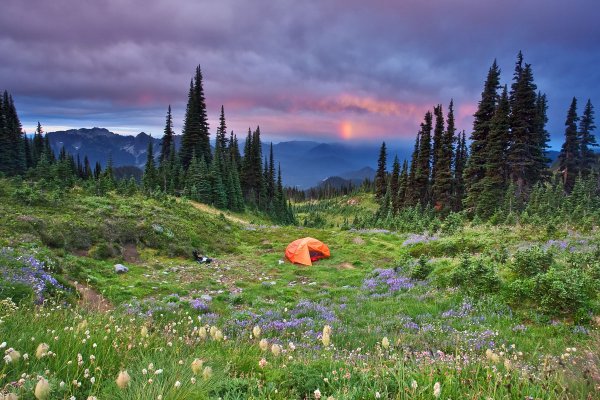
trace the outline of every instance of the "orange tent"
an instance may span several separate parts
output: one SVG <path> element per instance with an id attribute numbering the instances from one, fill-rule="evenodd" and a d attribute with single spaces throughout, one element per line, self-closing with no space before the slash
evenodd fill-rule
<path id="1" fill-rule="evenodd" d="M 285 253 L 286 257 L 293 263 L 312 266 L 312 261 L 330 257 L 330 251 L 327 245 L 316 239 L 309 237 L 295 240 L 287 246 Z"/>

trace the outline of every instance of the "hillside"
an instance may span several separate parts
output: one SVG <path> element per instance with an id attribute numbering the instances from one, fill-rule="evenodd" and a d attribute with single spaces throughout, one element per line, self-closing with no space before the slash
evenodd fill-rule
<path id="1" fill-rule="evenodd" d="M 348 214 L 369 212 L 374 203 L 365 195 L 312 203 L 327 222 L 320 228 L 270 226 L 251 213 L 223 215 L 212 207 L 168 198 L 125 197 L 112 193 L 105 197 L 93 196 L 77 188 L 62 194 L 40 190 L 36 196 L 8 180 L 0 180 L 0 227 L 3 282 L 0 293 L 21 301 L 20 313 L 3 306 L 0 338 L 21 354 L 33 355 L 43 341 L 55 355 L 11 363 L 3 371 L 11 382 L 22 374 L 47 369 L 53 396 L 113 398 L 263 398 L 282 399 L 315 397 L 315 391 L 334 398 L 374 398 L 374 386 L 382 398 L 431 398 L 434 382 L 439 382 L 444 397 L 543 398 L 551 391 L 559 398 L 590 398 L 597 383 L 584 371 L 599 365 L 595 348 L 600 344 L 593 316 L 598 310 L 597 298 L 590 301 L 589 318 L 546 308 L 564 306 L 547 293 L 538 294 L 546 303 L 530 298 L 524 306 L 504 294 L 502 287 L 515 284 L 513 264 L 522 259 L 540 260 L 537 245 L 552 255 L 552 272 L 572 261 L 572 257 L 588 257 L 598 252 L 598 232 L 578 233 L 560 229 L 550 235 L 532 226 L 498 227 L 466 224 L 434 233 L 402 234 L 380 230 L 342 230 L 335 228 Z M 17 267 L 30 272 L 41 266 L 50 279 L 40 293 L 50 303 L 66 299 L 74 305 L 40 312 L 27 303 L 27 289 L 5 278 Z M 281 261 L 288 242 L 303 236 L 316 237 L 329 245 L 333 256 L 307 268 Z M 214 259 L 210 264 L 196 264 L 189 255 L 194 248 Z M 122 368 L 132 380 L 123 391 L 114 383 Z M 25 379 L 19 394 L 33 393 L 34 379 Z M 493 265 L 500 275 L 476 274 L 470 272 Z M 127 274 L 113 273 L 116 262 L 129 267 Z M 391 376 L 402 373 L 404 386 Z M 78 353 L 83 356 L 82 366 L 77 365 Z M 59 384 L 79 380 L 81 385 Z M 582 299 L 572 296 L 566 304 Z M 84 369 L 97 370 L 85 376 Z"/>

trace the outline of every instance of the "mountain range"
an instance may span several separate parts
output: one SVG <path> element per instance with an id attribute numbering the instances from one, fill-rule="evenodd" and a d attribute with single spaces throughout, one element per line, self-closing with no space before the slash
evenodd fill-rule
<path id="1" fill-rule="evenodd" d="M 336 176 L 359 184 L 366 178 L 373 179 L 375 172 L 373 168 L 376 166 L 380 146 L 374 144 L 360 147 L 343 143 L 324 143 L 313 141 L 288 141 L 273 144 L 274 161 L 281 166 L 284 184 L 304 189 L 315 186 L 328 178 Z M 104 167 L 111 156 L 114 167 L 131 166 L 143 168 L 146 162 L 148 143 L 152 142 L 154 154 L 158 154 L 160 150 L 160 140 L 142 132 L 135 136 L 128 136 L 116 134 L 104 128 L 94 127 L 52 132 L 48 133 L 50 144 L 56 154 L 63 146 L 69 154 L 78 155 L 82 158 L 86 155 L 92 164 L 98 162 Z M 409 149 L 394 149 L 389 154 L 397 154 L 402 159 L 409 156 Z M 269 143 L 263 143 L 263 158 L 269 155 Z M 181 135 L 175 135 L 176 148 L 181 144 Z M 240 148 L 244 147 L 242 142 Z"/>

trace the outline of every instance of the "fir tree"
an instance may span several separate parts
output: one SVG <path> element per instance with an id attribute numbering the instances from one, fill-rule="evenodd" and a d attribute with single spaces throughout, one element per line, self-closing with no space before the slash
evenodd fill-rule
<path id="1" fill-rule="evenodd" d="M 415 143 L 411 158 L 410 168 L 408 178 L 407 189 L 405 197 L 405 205 L 415 205 L 419 201 L 418 197 L 419 197 L 418 193 L 415 189 L 415 183 L 417 167 L 419 158 L 420 146 L 420 132 L 418 132 L 415 141 Z"/>
<path id="2" fill-rule="evenodd" d="M 158 181 L 157 172 L 154 157 L 152 140 L 148 143 L 147 150 L 147 158 L 143 175 L 142 182 L 145 191 L 148 193 L 152 192 L 156 187 L 159 182 Z"/>
<path id="3" fill-rule="evenodd" d="M 430 197 L 430 181 L 431 159 L 431 142 L 432 120 L 432 114 L 428 111 L 425 115 L 424 121 L 421 125 L 420 136 L 419 151 L 414 184 L 412 189 L 418 194 L 418 201 L 422 206 L 426 206 L 428 204 Z"/>
<path id="4" fill-rule="evenodd" d="M 596 155 L 592 149 L 592 147 L 597 147 L 598 144 L 594 135 L 593 132 L 595 128 L 594 121 L 594 110 L 591 101 L 588 99 L 581 118 L 579 126 L 579 130 L 580 164 L 579 169 L 584 178 L 589 176 L 597 162 Z"/>
<path id="5" fill-rule="evenodd" d="M 209 130 L 204 93 L 203 86 L 203 80 L 200 66 L 198 66 L 194 77 L 190 83 L 188 95 L 188 100 L 184 122 L 183 132 L 180 153 L 180 161 L 186 170 L 191 160 L 192 154 L 196 153 L 197 157 L 203 158 L 210 164 L 212 157 L 209 138 Z"/>
<path id="6" fill-rule="evenodd" d="M 44 145 L 43 130 L 41 125 L 39 121 L 38 121 L 36 130 L 34 134 L 32 150 L 32 163 L 36 166 L 40 159 L 44 150 Z"/>
<path id="7" fill-rule="evenodd" d="M 458 135 L 458 139 L 454 160 L 453 196 L 454 200 L 453 211 L 460 211 L 463 205 L 465 194 L 464 172 L 468 161 L 468 156 L 465 131 Z"/>
<path id="8" fill-rule="evenodd" d="M 434 112 L 435 122 L 434 129 L 432 153 L 431 157 L 432 161 L 431 168 L 431 178 L 432 198 L 435 204 L 436 198 L 435 200 L 436 184 L 436 180 L 439 166 L 438 164 L 439 160 L 442 156 L 443 143 L 444 139 L 444 119 L 442 107 L 440 104 L 434 107 Z"/>
<path id="9" fill-rule="evenodd" d="M 436 209 L 443 211 L 452 209 L 452 193 L 453 181 L 452 166 L 454 151 L 455 132 L 454 107 L 452 99 L 448 110 L 447 123 L 447 127 L 441 136 L 440 143 L 437 151 L 438 153 L 435 164 L 436 166 L 434 176 L 434 180 L 432 184 L 432 193 L 433 199 Z M 443 124 L 436 120 L 436 130 L 439 124 L 443 130 Z M 437 119 L 443 118 L 443 116 L 436 115 Z M 441 106 L 439 108 L 441 112 Z"/>
<path id="10" fill-rule="evenodd" d="M 559 156 L 559 167 L 561 174 L 565 192 L 571 193 L 575 184 L 575 181 L 579 173 L 580 158 L 577 125 L 578 118 L 576 109 L 577 107 L 577 101 L 574 97 L 569 108 L 565 124 L 565 140 L 562 146 Z"/>
<path id="11" fill-rule="evenodd" d="M 406 203 L 407 194 L 408 186 L 408 164 L 406 160 L 404 160 L 402 168 L 399 179 L 397 199 L 397 207 L 395 211 L 397 213 Z"/>
<path id="12" fill-rule="evenodd" d="M 511 141 L 507 156 L 510 177 L 516 186 L 516 195 L 524 199 L 534 184 L 542 178 L 543 174 L 542 160 L 544 159 L 544 149 L 541 145 L 543 133 L 534 131 L 539 127 L 538 116 L 536 86 L 534 82 L 531 64 L 522 65 L 522 54 L 519 52 L 510 99 L 511 107 Z"/>
<path id="13" fill-rule="evenodd" d="M 400 173 L 400 168 L 399 161 L 397 156 L 395 156 L 393 164 L 392 171 L 390 178 L 389 186 L 391 191 L 390 196 L 391 198 L 392 212 L 394 215 L 397 213 L 401 206 L 399 195 Z"/>
<path id="14" fill-rule="evenodd" d="M 486 144 L 491 128 L 491 121 L 495 113 L 497 98 L 497 91 L 499 87 L 500 70 L 495 59 L 488 73 L 477 111 L 474 115 L 473 131 L 470 137 L 471 141 L 469 154 L 470 156 L 465 167 L 464 174 L 464 180 L 467 196 L 464 201 L 467 208 L 474 208 L 477 204 L 481 190 L 481 181 L 485 175 L 485 165 L 487 157 L 486 150 Z"/>
<path id="15" fill-rule="evenodd" d="M 377 201 L 381 201 L 385 195 L 386 190 L 387 186 L 386 179 L 387 171 L 386 173 L 387 154 L 385 142 L 383 142 L 380 148 L 379 156 L 378 161 L 378 166 L 375 177 L 375 198 Z"/>
<path id="16" fill-rule="evenodd" d="M 227 149 L 227 129 L 224 111 L 224 107 L 222 104 L 221 109 L 221 111 L 219 121 L 219 126 L 217 130 L 217 135 L 216 139 L 219 143 L 222 149 Z"/>
<path id="17" fill-rule="evenodd" d="M 481 184 L 481 191 L 479 195 L 479 199 L 475 209 L 476 214 L 484 218 L 489 218 L 501 204 L 502 198 L 506 190 L 507 174 L 506 152 L 509 143 L 510 125 L 509 112 L 510 114 L 510 105 L 508 96 L 507 87 L 505 86 L 501 96 L 494 116 L 491 122 L 491 129 L 488 137 L 486 149 L 487 157 L 485 167 L 485 176 Z"/>
<path id="18" fill-rule="evenodd" d="M 174 148 L 174 136 L 171 111 L 171 107 L 169 104 L 165 125 L 164 134 L 161 140 L 161 151 L 159 161 L 162 164 L 168 160 Z"/>

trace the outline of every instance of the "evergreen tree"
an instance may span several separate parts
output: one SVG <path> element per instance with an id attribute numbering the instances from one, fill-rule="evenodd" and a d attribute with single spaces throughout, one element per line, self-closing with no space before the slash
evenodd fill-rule
<path id="1" fill-rule="evenodd" d="M 497 91 L 499 87 L 500 70 L 495 60 L 488 72 L 477 111 L 474 115 L 473 131 L 470 137 L 471 141 L 468 161 L 464 170 L 464 178 L 465 190 L 467 195 L 465 199 L 465 207 L 473 209 L 479 200 L 479 195 L 482 189 L 481 182 L 485 175 L 485 165 L 487 157 L 486 150 L 486 144 L 491 128 L 491 121 L 495 113 L 497 98 Z"/>
<path id="2" fill-rule="evenodd" d="M 224 111 L 224 107 L 222 104 L 221 109 L 221 111 L 219 121 L 219 126 L 217 130 L 217 135 L 216 139 L 219 143 L 222 149 L 227 149 L 227 129 Z"/>
<path id="3" fill-rule="evenodd" d="M 0 139 L 0 171 L 8 175 L 17 175 L 21 174 L 25 171 L 26 163 L 25 151 L 23 137 L 22 127 L 11 95 L 5 91 L 0 102 L 1 104 Z"/>
<path id="4" fill-rule="evenodd" d="M 378 161 L 378 166 L 375 177 L 375 198 L 377 201 L 381 201 L 385 195 L 386 190 L 387 186 L 386 179 L 387 171 L 386 173 L 387 154 L 385 142 L 383 142 L 380 148 L 379 156 Z"/>
<path id="5" fill-rule="evenodd" d="M 464 172 L 468 161 L 468 156 L 465 131 L 459 134 L 457 144 L 454 161 L 454 169 L 453 192 L 454 203 L 453 208 L 454 211 L 460 211 L 463 205 L 465 194 Z"/>
<path id="6" fill-rule="evenodd" d="M 431 179 L 432 197 L 434 204 L 437 199 L 435 198 L 436 184 L 436 180 L 438 172 L 438 160 L 442 157 L 442 153 L 444 137 L 444 118 L 441 104 L 434 107 L 434 113 L 435 120 L 432 152 L 431 157 L 432 161 L 431 168 Z"/>
<path id="7" fill-rule="evenodd" d="M 95 163 L 94 174 L 94 178 L 95 180 L 99 180 L 100 179 L 102 175 L 102 170 L 101 165 L 98 161 Z M 47 154 L 46 152 L 45 154 Z"/>
<path id="8" fill-rule="evenodd" d="M 36 130 L 34 135 L 32 149 L 32 163 L 36 166 L 40 159 L 45 148 L 44 144 L 43 131 L 42 127 L 39 121 L 38 121 Z"/>
<path id="9" fill-rule="evenodd" d="M 164 163 L 168 160 L 174 148 L 174 136 L 172 120 L 171 106 L 169 104 L 166 119 L 164 134 L 161 140 L 161 151 L 159 160 L 160 164 Z"/>
<path id="10" fill-rule="evenodd" d="M 584 178 L 589 176 L 597 162 L 596 155 L 592 149 L 592 147 L 597 147 L 598 144 L 594 135 L 593 132 L 595 128 L 594 121 L 594 110 L 591 101 L 588 99 L 580 121 L 578 134 L 579 136 L 580 158 L 580 164 L 579 169 Z"/>
<path id="11" fill-rule="evenodd" d="M 546 129 L 546 125 L 548 121 L 547 112 L 548 107 L 546 95 L 538 92 L 536 99 L 536 113 L 533 130 L 538 139 L 536 150 L 534 153 L 534 162 L 533 169 L 539 173 L 538 180 L 547 180 L 550 176 L 548 166 L 551 160 L 547 157 L 547 151 L 549 148 L 550 134 Z"/>
<path id="12" fill-rule="evenodd" d="M 190 83 L 188 95 L 188 100 L 184 122 L 183 132 L 180 153 L 180 160 L 185 170 L 188 167 L 192 156 L 195 152 L 198 157 L 203 158 L 210 164 L 212 157 L 209 138 L 209 130 L 204 93 L 203 86 L 203 80 L 200 66 L 198 66 L 194 77 Z"/>
<path id="13" fill-rule="evenodd" d="M 419 194 L 415 189 L 416 181 L 416 173 L 419 160 L 420 144 L 420 130 L 416 136 L 414 148 L 411 156 L 411 160 L 409 173 L 408 178 L 407 191 L 405 197 L 405 205 L 409 205 L 409 206 L 417 204 L 419 200 Z"/>
<path id="14" fill-rule="evenodd" d="M 506 152 L 509 143 L 510 125 L 510 105 L 508 96 L 507 87 L 505 86 L 501 96 L 494 116 L 491 122 L 491 129 L 487 140 L 486 151 L 487 157 L 485 167 L 485 176 L 481 183 L 481 191 L 479 195 L 479 200 L 475 207 L 476 214 L 484 218 L 488 218 L 500 207 L 503 196 L 506 190 L 507 174 Z"/>
<path id="15" fill-rule="evenodd" d="M 561 174 L 565 192 L 571 193 L 575 184 L 575 181 L 579 173 L 580 158 L 577 125 L 578 118 L 576 109 L 577 107 L 577 101 L 574 97 L 569 108 L 565 124 L 565 140 L 562 146 L 559 156 L 559 167 Z"/>
<path id="16" fill-rule="evenodd" d="M 452 166 L 454 151 L 455 132 L 454 107 L 452 99 L 448 110 L 447 123 L 447 127 L 441 136 L 441 139 L 437 139 L 442 143 L 438 147 L 438 153 L 435 164 L 434 180 L 432 184 L 432 193 L 433 199 L 436 209 L 443 211 L 452 209 L 452 193 L 453 181 Z M 436 129 L 439 129 L 438 124 L 443 130 L 443 122 L 441 123 L 437 120 L 444 117 L 436 114 Z M 438 106 L 440 111 L 442 106 Z"/>
<path id="17" fill-rule="evenodd" d="M 147 193 L 151 193 L 156 187 L 159 184 L 158 179 L 153 150 L 153 144 L 151 140 L 147 147 L 147 158 L 146 162 L 143 176 L 142 180 L 142 184 L 144 189 Z"/>
<path id="18" fill-rule="evenodd" d="M 84 156 L 83 176 L 85 180 L 88 180 L 92 178 L 93 176 L 93 174 L 89 160 L 87 156 L 88 155 Z"/>
<path id="19" fill-rule="evenodd" d="M 226 185 L 223 181 L 223 177 L 225 177 L 224 170 L 221 143 L 218 139 L 216 143 L 215 154 L 210 171 L 210 177 L 212 192 L 212 203 L 215 207 L 223 209 L 227 207 L 228 202 L 227 201 Z"/>
<path id="20" fill-rule="evenodd" d="M 393 164 L 392 171 L 390 178 L 389 185 L 391 191 L 390 195 L 392 208 L 392 212 L 394 215 L 397 213 L 401 206 L 399 195 L 400 173 L 400 168 L 399 161 L 397 156 L 395 156 Z"/>
<path id="21" fill-rule="evenodd" d="M 231 130 L 228 149 L 231 162 L 237 169 L 239 175 L 242 164 L 238 141 L 236 136 Z"/>
<path id="22" fill-rule="evenodd" d="M 395 210 L 396 214 L 406 203 L 407 194 L 408 186 L 408 164 L 406 160 L 404 160 L 402 168 L 399 179 L 397 199 L 397 207 Z"/>
<path id="23" fill-rule="evenodd" d="M 536 103 L 537 99 L 536 88 L 530 63 L 522 66 L 522 54 L 519 52 L 510 99 L 511 105 L 511 141 L 507 156 L 510 177 L 516 186 L 516 195 L 524 199 L 535 183 L 543 177 L 543 169 L 544 149 L 541 145 L 543 133 L 534 131 L 539 127 L 538 109 Z"/>
<path id="24" fill-rule="evenodd" d="M 431 159 L 431 142 L 432 120 L 432 114 L 428 111 L 425 115 L 424 121 L 421 125 L 418 161 L 415 174 L 415 180 L 413 189 L 418 195 L 418 200 L 422 206 L 426 206 L 428 204 L 430 197 L 430 181 Z"/>

